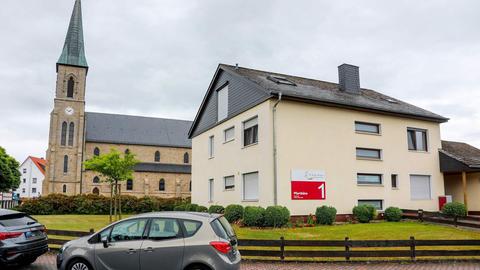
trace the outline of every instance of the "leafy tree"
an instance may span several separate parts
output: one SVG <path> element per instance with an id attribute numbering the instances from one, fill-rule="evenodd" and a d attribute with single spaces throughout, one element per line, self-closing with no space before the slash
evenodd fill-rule
<path id="1" fill-rule="evenodd" d="M 7 154 L 4 148 L 0 147 L 0 192 L 7 192 L 11 190 L 11 189 L 15 189 L 19 187 L 20 183 L 20 179 L 21 175 L 18 169 L 20 165 L 18 161 L 17 161 L 12 157 Z"/>
<path id="2" fill-rule="evenodd" d="M 129 152 L 123 154 L 112 148 L 109 153 L 98 156 L 94 156 L 92 159 L 88 160 L 84 163 L 85 169 L 95 171 L 101 174 L 102 178 L 101 180 L 110 184 L 111 189 L 110 208 L 110 223 L 112 220 L 112 210 L 116 220 L 121 219 L 121 208 L 119 183 L 132 178 L 134 166 L 138 163 L 134 155 Z M 117 208 L 118 210 L 118 216 L 117 213 Z"/>

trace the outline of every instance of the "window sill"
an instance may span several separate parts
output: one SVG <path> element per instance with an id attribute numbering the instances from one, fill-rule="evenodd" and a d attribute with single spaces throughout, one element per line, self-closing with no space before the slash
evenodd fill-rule
<path id="1" fill-rule="evenodd" d="M 236 139 L 229 139 L 231 140 L 224 141 L 223 144 L 226 144 L 235 140 Z"/>
<path id="2" fill-rule="evenodd" d="M 227 192 L 230 191 L 235 191 L 235 189 L 233 188 L 231 189 L 224 189 L 223 191 Z"/>
<path id="3" fill-rule="evenodd" d="M 407 150 L 412 153 L 416 153 L 427 154 L 431 153 L 428 151 L 416 150 L 412 150 L 411 149 Z"/>
<path id="4" fill-rule="evenodd" d="M 355 131 L 356 134 L 371 135 L 377 136 L 381 136 L 383 134 L 379 133 L 375 133 L 365 132 L 359 131 Z"/>
<path id="5" fill-rule="evenodd" d="M 256 200 L 254 199 L 250 200 L 242 200 L 242 202 L 259 202 L 259 201 L 257 198 Z"/>
<path id="6" fill-rule="evenodd" d="M 399 190 L 399 188 L 397 187 L 392 187 L 392 190 Z"/>
<path id="7" fill-rule="evenodd" d="M 210 157 L 208 159 L 210 160 L 214 158 L 214 156 Z"/>
<path id="8" fill-rule="evenodd" d="M 384 187 L 384 185 L 382 184 L 369 184 L 361 183 L 357 183 L 357 186 L 372 187 Z"/>
<path id="9" fill-rule="evenodd" d="M 375 158 L 361 157 L 356 157 L 357 160 L 361 160 L 374 161 L 382 161 L 384 160 L 380 158 L 380 159 Z"/>
<path id="10" fill-rule="evenodd" d="M 242 149 L 248 148 L 254 146 L 258 145 L 258 142 L 254 143 L 253 143 L 242 147 Z"/>

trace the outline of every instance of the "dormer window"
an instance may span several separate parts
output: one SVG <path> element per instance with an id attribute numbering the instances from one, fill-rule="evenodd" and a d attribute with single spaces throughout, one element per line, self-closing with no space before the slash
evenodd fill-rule
<path id="1" fill-rule="evenodd" d="M 67 84 L 67 97 L 69 98 L 73 98 L 74 94 L 74 85 L 75 83 L 73 77 L 70 77 Z"/>
<path id="2" fill-rule="evenodd" d="M 281 84 L 295 86 L 297 85 L 291 80 L 285 77 L 280 76 L 276 75 L 270 75 L 266 77 L 268 78 L 267 79 L 274 82 L 278 84 Z"/>
<path id="3" fill-rule="evenodd" d="M 220 121 L 228 117 L 228 85 L 224 87 L 217 91 L 217 97 L 218 103 L 217 112 L 218 114 L 217 121 Z"/>

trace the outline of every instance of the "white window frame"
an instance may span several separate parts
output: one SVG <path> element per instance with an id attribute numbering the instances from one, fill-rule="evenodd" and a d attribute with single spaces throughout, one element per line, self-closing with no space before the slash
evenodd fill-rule
<path id="1" fill-rule="evenodd" d="M 399 189 L 399 174 L 393 173 L 390 176 L 390 180 L 391 188 L 395 190 Z M 392 184 L 393 184 L 393 177 L 394 175 L 396 180 L 396 184 L 395 188 Z"/>
<path id="2" fill-rule="evenodd" d="M 429 145 L 429 133 L 427 129 L 416 128 L 412 127 L 407 127 L 407 147 L 409 151 L 418 152 L 428 152 L 430 148 Z M 415 135 L 415 142 L 419 141 L 418 140 L 418 133 L 425 133 L 425 143 L 424 141 L 425 150 L 419 150 L 418 147 L 418 143 L 414 143 L 414 148 L 410 148 L 409 139 L 409 132 L 412 131 L 413 131 Z M 422 138 L 423 140 L 423 135 Z"/>
<path id="3" fill-rule="evenodd" d="M 365 202 L 375 202 L 373 201 L 377 202 L 381 202 L 380 203 L 381 208 L 380 209 L 376 208 L 377 211 L 383 211 L 385 209 L 384 200 L 382 199 L 360 199 L 356 201 L 358 202 L 357 203 L 358 207 L 360 205 L 364 205 L 369 204 Z M 359 202 L 363 202 L 363 204 L 362 204 Z"/>
<path id="4" fill-rule="evenodd" d="M 370 185 L 379 186 L 383 185 L 384 180 L 383 178 L 383 174 L 379 173 L 357 173 L 357 185 Z M 379 178 L 379 182 L 373 182 L 359 181 L 359 176 L 378 176 Z"/>
<path id="5" fill-rule="evenodd" d="M 235 176 L 233 175 L 228 175 L 230 176 L 226 176 L 223 178 L 224 182 L 223 180 L 224 187 L 224 191 L 231 191 L 235 190 Z M 228 185 L 230 187 L 227 187 L 227 183 L 227 179 L 233 179 L 233 185 Z"/>
<path id="6" fill-rule="evenodd" d="M 354 124 L 355 132 L 358 133 L 364 134 L 379 135 L 381 134 L 381 125 L 377 123 L 374 123 L 362 121 L 355 121 Z M 365 130 L 361 130 L 357 129 L 357 125 L 374 126 L 377 128 L 377 132 L 374 132 Z"/>
<path id="7" fill-rule="evenodd" d="M 214 135 L 210 135 L 212 136 L 209 136 L 208 143 L 208 154 L 209 158 L 213 158 L 214 157 L 215 145 L 215 139 Z"/>
<path id="8" fill-rule="evenodd" d="M 376 160 L 382 160 L 383 156 L 383 152 L 382 149 L 370 148 L 361 147 L 357 147 L 356 150 L 356 158 L 359 159 Z M 357 155 L 359 150 L 372 151 L 378 152 L 378 159 L 377 157 L 373 157 Z"/>
<path id="9" fill-rule="evenodd" d="M 245 173 L 242 176 L 242 201 L 249 202 L 255 202 L 259 201 L 260 192 L 259 187 L 260 189 L 260 179 L 258 170 L 253 172 Z M 247 198 L 246 195 L 246 187 L 245 189 L 246 183 L 246 176 L 251 175 L 256 173 L 257 177 L 257 191 L 256 198 Z"/>
<path id="10" fill-rule="evenodd" d="M 235 126 L 232 126 L 228 128 L 223 131 L 224 143 L 225 143 L 235 140 Z M 233 134 L 231 138 L 227 138 L 227 132 L 233 130 Z"/>
<path id="11" fill-rule="evenodd" d="M 218 122 L 223 120 L 227 118 L 228 116 L 228 96 L 229 93 L 228 84 L 217 91 L 217 120 Z"/>
<path id="12" fill-rule="evenodd" d="M 208 196 L 209 202 L 213 202 L 214 198 L 214 179 L 212 178 L 208 180 Z"/>
<path id="13" fill-rule="evenodd" d="M 433 192 L 432 181 L 432 177 L 431 175 L 423 174 L 410 174 L 410 199 L 413 201 L 431 201 L 433 198 Z M 412 177 L 428 177 L 429 183 L 429 197 L 427 198 L 423 198 L 415 197 L 414 199 L 412 192 Z"/>
<path id="14" fill-rule="evenodd" d="M 258 144 L 259 140 L 259 128 L 258 115 L 256 115 L 242 122 L 242 144 L 244 148 L 247 147 Z M 247 145 L 245 143 L 245 131 L 250 128 L 255 127 L 253 126 L 257 126 L 256 141 L 257 142 L 253 142 Z M 256 124 L 252 124 L 252 125 L 247 127 L 247 124 L 250 124 L 248 123 L 254 120 L 256 120 Z"/>

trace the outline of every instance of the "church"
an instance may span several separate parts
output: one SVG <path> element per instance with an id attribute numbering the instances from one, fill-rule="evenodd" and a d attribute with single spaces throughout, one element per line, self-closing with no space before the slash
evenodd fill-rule
<path id="1" fill-rule="evenodd" d="M 140 162 L 135 166 L 133 178 L 121 184 L 122 194 L 138 196 L 157 196 L 167 198 L 189 197 L 191 189 L 191 141 L 188 137 L 188 132 L 191 125 L 191 121 L 125 115 L 85 112 L 85 101 L 86 81 L 89 67 L 86 61 L 83 33 L 81 0 L 76 0 L 62 53 L 56 65 L 57 77 L 53 111 L 51 113 L 48 149 L 46 155 L 48 162 L 46 168 L 46 177 L 43 183 L 43 195 L 58 193 L 69 195 L 84 194 L 110 194 L 109 184 L 102 182 L 102 176 L 95 172 L 84 169 L 83 162 L 94 157 L 108 152 L 112 149 L 133 153 Z"/>

